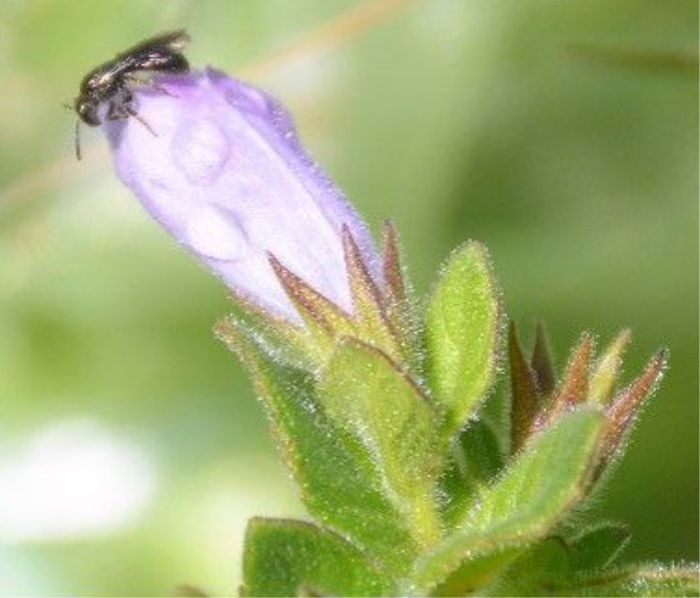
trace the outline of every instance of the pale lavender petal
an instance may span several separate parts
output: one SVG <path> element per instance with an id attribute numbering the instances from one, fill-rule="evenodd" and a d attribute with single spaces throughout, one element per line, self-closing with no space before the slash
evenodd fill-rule
<path id="1" fill-rule="evenodd" d="M 137 114 L 156 134 L 135 118 L 113 121 L 104 120 L 104 128 L 110 140 L 119 177 L 136 195 L 148 212 L 173 236 L 236 291 L 277 314 L 298 321 L 298 317 L 268 263 L 268 252 L 274 254 L 285 266 L 347 311 L 353 310 L 343 254 L 342 225 L 347 225 L 357 240 L 375 277 L 379 262 L 368 229 L 350 203 L 299 144 L 291 118 L 278 102 L 262 91 L 211 69 L 182 76 L 164 76 L 135 93 Z"/>

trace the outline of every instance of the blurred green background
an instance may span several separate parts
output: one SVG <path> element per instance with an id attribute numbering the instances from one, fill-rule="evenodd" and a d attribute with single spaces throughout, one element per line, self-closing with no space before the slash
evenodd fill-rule
<path id="1" fill-rule="evenodd" d="M 227 309 L 225 289 L 161 232 L 113 176 L 98 133 L 83 128 L 84 161 L 73 160 L 73 115 L 60 105 L 72 99 L 85 71 L 136 41 L 163 30 L 185 26 L 194 37 L 189 55 L 195 65 L 210 63 L 271 90 L 291 108 L 306 143 L 376 229 L 386 216 L 397 222 L 418 290 L 425 292 L 441 259 L 462 239 L 483 239 L 492 251 L 509 312 L 525 332 L 535 316 L 547 318 L 560 364 L 581 329 L 593 329 L 604 343 L 623 325 L 635 332 L 625 371 L 630 377 L 661 344 L 671 347 L 671 368 L 660 391 L 643 416 L 626 459 L 591 513 L 629 522 L 635 535 L 625 559 L 698 559 L 698 298 L 697 3 L 691 0 L 540 0 L 325 1 L 255 0 L 1 0 L 0 5 L 0 459 L 0 594 L 163 595 L 187 581 L 215 594 L 232 594 L 237 586 L 244 524 L 254 514 L 299 516 L 304 512 L 268 437 L 262 412 L 239 365 L 212 336 L 211 326 Z"/>

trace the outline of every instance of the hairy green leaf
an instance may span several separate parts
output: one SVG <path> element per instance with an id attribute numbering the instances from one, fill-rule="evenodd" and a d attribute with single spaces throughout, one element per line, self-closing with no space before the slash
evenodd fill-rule
<path id="1" fill-rule="evenodd" d="M 501 311 L 499 295 L 486 248 L 479 243 L 470 242 L 455 251 L 443 269 L 428 306 L 426 318 L 427 378 L 434 396 L 445 410 L 445 434 L 450 435 L 460 428 L 474 411 L 493 383 L 497 373 L 499 360 Z"/>
<path id="2" fill-rule="evenodd" d="M 521 457 L 516 460 L 496 482 L 477 499 L 474 510 L 465 522 L 471 529 L 485 530 L 522 528 L 521 524 L 525 519 L 530 524 L 537 520 L 545 524 L 556 516 L 562 509 L 581 497 L 593 456 L 597 447 L 597 441 L 603 421 L 602 415 L 592 409 L 582 409 L 565 416 L 530 442 Z"/>
<path id="3" fill-rule="evenodd" d="M 357 438 L 331 421 L 315 394 L 314 381 L 308 373 L 276 361 L 243 329 L 230 329 L 225 338 L 249 371 L 268 414 L 273 432 L 284 458 L 302 491 L 302 498 L 310 512 L 324 524 L 348 537 L 385 565 L 389 571 L 399 574 L 406 570 L 416 553 L 417 548 L 404 514 L 386 494 L 385 479 L 374 463 L 373 455 Z"/>
<path id="4" fill-rule="evenodd" d="M 215 332 L 224 343 L 229 332 L 236 329 L 244 329 L 271 353 L 277 359 L 300 368 L 307 369 L 314 366 L 310 355 L 309 344 L 312 339 L 308 331 L 283 319 L 275 317 L 241 296 L 233 293 L 230 296 L 231 313 L 216 325 Z"/>
<path id="5" fill-rule="evenodd" d="M 366 449 L 377 471 L 381 473 L 385 495 L 404 516 L 418 545 L 425 548 L 435 543 L 440 537 L 440 525 L 436 509 L 435 491 L 441 460 L 436 429 L 437 415 L 433 407 L 408 376 L 380 350 L 353 339 L 346 339 L 337 346 L 326 367 L 321 373 L 318 388 L 319 398 L 330 416 L 344 431 L 359 439 Z"/>
<path id="6" fill-rule="evenodd" d="M 586 570 L 603 569 L 611 564 L 625 547 L 630 539 L 630 532 L 628 527 L 620 523 L 604 522 L 589 527 L 585 529 L 570 541 L 570 557 L 573 567 L 578 570 Z"/>
<path id="7" fill-rule="evenodd" d="M 559 596 L 608 597 L 687 597 L 700 595 L 699 573 L 697 565 L 690 565 L 666 566 L 658 564 L 642 564 L 629 566 L 613 571 L 582 576 L 576 578 L 566 585 L 551 588 L 549 594 Z"/>
<path id="8" fill-rule="evenodd" d="M 583 408 L 564 416 L 551 427 L 532 438 L 520 456 L 495 482 L 475 499 L 472 507 L 461 527 L 432 552 L 419 560 L 415 573 L 415 590 L 443 595 L 463 595 L 488 583 L 529 545 L 545 536 L 582 497 L 591 472 L 603 418 L 597 411 Z"/>
<path id="9" fill-rule="evenodd" d="M 568 548 L 562 538 L 556 537 L 549 537 L 539 542 L 524 552 L 485 592 L 488 596 L 539 596 L 546 592 L 546 588 L 559 585 L 568 582 L 570 575 L 570 565 Z"/>
<path id="10" fill-rule="evenodd" d="M 242 596 L 301 596 L 320 595 L 367 596 L 393 593 L 385 577 L 358 549 L 338 535 L 308 523 L 290 520 L 255 518 L 249 521 L 245 541 L 243 564 L 244 585 L 241 589 Z"/>
<path id="11" fill-rule="evenodd" d="M 499 440 L 491 425 L 483 420 L 475 420 L 454 439 L 449 466 L 441 479 L 440 487 L 442 499 L 442 516 L 448 527 L 452 528 L 463 516 L 471 498 L 485 487 L 497 474 L 504 464 L 502 451 Z"/>

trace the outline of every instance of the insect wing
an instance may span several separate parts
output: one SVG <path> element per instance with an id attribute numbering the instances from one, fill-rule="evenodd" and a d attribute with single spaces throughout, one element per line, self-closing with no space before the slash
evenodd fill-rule
<path id="1" fill-rule="evenodd" d="M 182 52 L 182 51 L 190 41 L 190 35 L 184 30 L 177 30 L 160 36 L 160 45 L 166 46 L 171 52 Z"/>
<path id="2" fill-rule="evenodd" d="M 127 60 L 132 57 L 144 55 L 145 56 L 151 53 L 155 53 L 162 55 L 169 53 L 178 53 L 182 51 L 190 40 L 190 37 L 185 30 L 177 30 L 149 38 L 139 43 L 123 52 L 118 55 L 118 59 Z"/>

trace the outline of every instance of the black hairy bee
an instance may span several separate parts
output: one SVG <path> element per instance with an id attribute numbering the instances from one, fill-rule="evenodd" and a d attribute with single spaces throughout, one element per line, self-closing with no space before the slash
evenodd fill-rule
<path id="1" fill-rule="evenodd" d="M 128 84 L 137 84 L 144 74 L 160 72 L 173 73 L 181 73 L 189 71 L 189 64 L 182 51 L 191 38 L 184 30 L 177 30 L 147 39 L 117 55 L 113 59 L 98 66 L 89 72 L 82 80 L 79 89 L 79 93 L 74 102 L 74 108 L 79 118 L 76 122 L 75 147 L 76 157 L 80 160 L 80 147 L 78 129 L 80 121 L 92 126 L 98 126 L 101 122 L 98 112 L 103 101 L 108 103 L 107 118 L 111 120 L 122 119 L 132 116 L 138 119 L 150 130 L 146 122 L 139 118 L 132 105 L 132 94 Z"/>

